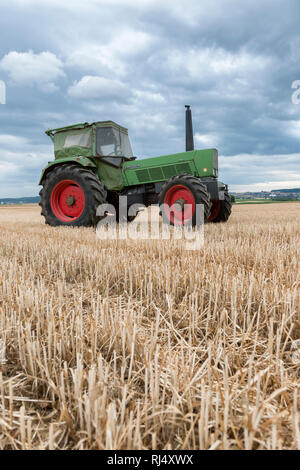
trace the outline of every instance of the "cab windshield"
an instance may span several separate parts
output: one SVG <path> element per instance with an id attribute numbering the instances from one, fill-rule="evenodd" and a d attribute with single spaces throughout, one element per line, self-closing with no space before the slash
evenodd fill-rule
<path id="1" fill-rule="evenodd" d="M 133 155 L 128 135 L 121 131 L 112 127 L 101 127 L 97 129 L 97 154 L 101 156 L 108 157 L 108 156 L 117 157 L 125 157 L 131 159 Z"/>

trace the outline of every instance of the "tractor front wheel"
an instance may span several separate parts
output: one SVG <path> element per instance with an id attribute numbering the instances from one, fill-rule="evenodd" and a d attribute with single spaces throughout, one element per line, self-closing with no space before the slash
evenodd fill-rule
<path id="1" fill-rule="evenodd" d="M 173 225 L 183 225 L 190 223 L 194 226 L 202 222 L 197 220 L 197 205 L 203 205 L 204 211 L 204 222 L 207 222 L 209 216 L 211 207 L 210 196 L 205 186 L 200 179 L 190 175 L 180 175 L 170 178 L 163 186 L 159 198 L 159 204 L 161 208 L 161 213 L 164 222 Z"/>
<path id="2" fill-rule="evenodd" d="M 224 200 L 220 200 L 215 202 L 213 207 L 211 213 L 209 220 L 210 221 L 214 223 L 225 222 L 228 220 L 231 214 L 232 208 L 232 204 L 231 200 L 230 195 L 227 190 L 226 192 L 225 190 L 224 196 Z"/>
<path id="3" fill-rule="evenodd" d="M 69 164 L 56 167 L 48 173 L 42 183 L 43 187 L 40 193 L 40 205 L 42 209 L 41 213 L 45 218 L 45 223 L 54 226 L 69 226 L 78 227 L 83 226 L 87 227 L 96 225 L 97 221 L 97 216 L 96 214 L 98 206 L 106 203 L 106 191 L 103 184 L 93 172 L 83 167 L 72 164 Z"/>

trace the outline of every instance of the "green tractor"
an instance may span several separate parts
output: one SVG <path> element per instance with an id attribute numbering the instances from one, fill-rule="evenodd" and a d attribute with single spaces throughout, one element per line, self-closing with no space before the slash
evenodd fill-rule
<path id="1" fill-rule="evenodd" d="M 135 216 L 129 215 L 130 208 L 134 203 L 143 205 L 160 204 L 163 220 L 172 225 L 196 224 L 196 204 L 204 205 L 204 222 L 226 222 L 231 214 L 231 201 L 227 185 L 218 180 L 218 153 L 217 149 L 194 150 L 192 119 L 190 106 L 186 106 L 186 152 L 137 160 L 133 155 L 127 129 L 111 121 L 79 124 L 45 131 L 54 143 L 55 159 L 43 170 L 40 182 L 42 186 L 40 204 L 46 223 L 52 226 L 93 226 L 98 222 L 97 209 L 101 204 L 111 204 L 115 209 L 117 222 L 120 218 L 119 196 L 127 196 L 127 220 L 132 221 Z"/>

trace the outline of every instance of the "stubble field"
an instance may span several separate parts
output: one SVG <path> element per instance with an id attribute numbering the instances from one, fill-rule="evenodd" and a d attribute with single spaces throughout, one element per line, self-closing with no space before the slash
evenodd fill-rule
<path id="1" fill-rule="evenodd" d="M 99 241 L 92 229 L 51 228 L 44 225 L 37 206 L 0 207 L 0 449 L 300 449 L 300 356 L 295 349 L 295 341 L 300 338 L 300 203 L 234 206 L 231 220 L 226 224 L 205 226 L 205 245 L 200 251 L 187 251 L 181 241 L 143 240 Z"/>

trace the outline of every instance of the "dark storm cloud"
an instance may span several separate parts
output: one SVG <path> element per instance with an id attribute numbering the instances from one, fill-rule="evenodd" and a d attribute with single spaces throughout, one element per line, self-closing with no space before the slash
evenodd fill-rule
<path id="1" fill-rule="evenodd" d="M 180 151 L 184 148 L 184 104 L 192 103 L 195 138 L 198 148 L 217 146 L 221 157 L 221 176 L 232 188 L 286 185 L 300 185 L 299 151 L 300 135 L 300 106 L 291 103 L 292 82 L 300 78 L 299 62 L 300 36 L 299 32 L 300 6 L 296 0 L 270 1 L 211 0 L 198 2 L 142 0 L 137 3 L 132 0 L 90 0 L 83 3 L 77 0 L 62 3 L 57 0 L 12 0 L 8 6 L 0 6 L 0 78 L 7 83 L 7 105 L 0 105 L 0 197 L 37 194 L 36 186 L 41 167 L 52 158 L 51 142 L 43 132 L 47 128 L 84 121 L 113 119 L 129 128 L 135 155 L 150 156 Z"/>

